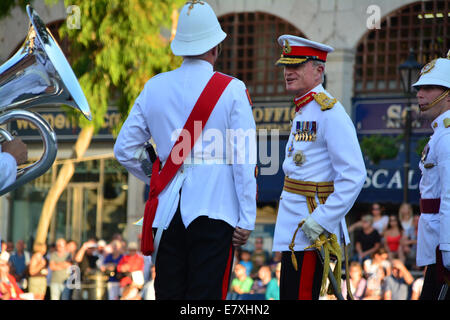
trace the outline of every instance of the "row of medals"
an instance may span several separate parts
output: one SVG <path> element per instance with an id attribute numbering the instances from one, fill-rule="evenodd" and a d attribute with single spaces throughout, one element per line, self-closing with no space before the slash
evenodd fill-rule
<path id="1" fill-rule="evenodd" d="M 316 141 L 317 133 L 317 123 L 314 121 L 296 121 L 296 131 L 292 135 L 294 136 L 288 149 L 288 157 L 291 157 L 294 150 L 294 141 L 297 142 L 301 141 L 308 142 L 312 142 Z M 293 161 L 297 166 L 301 166 L 305 163 L 306 159 L 302 150 L 298 150 L 293 157 Z"/>

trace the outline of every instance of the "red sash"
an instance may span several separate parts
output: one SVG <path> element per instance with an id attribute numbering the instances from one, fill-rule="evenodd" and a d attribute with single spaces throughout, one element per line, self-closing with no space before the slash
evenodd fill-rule
<path id="1" fill-rule="evenodd" d="M 161 162 L 159 156 L 153 165 L 150 187 L 149 197 L 145 207 L 141 244 L 141 252 L 146 256 L 150 256 L 154 250 L 154 242 L 152 228 L 158 205 L 158 196 L 170 182 L 173 178 L 194 146 L 201 133 L 201 130 L 194 130 L 194 123 L 201 121 L 202 126 L 201 129 L 203 130 L 213 110 L 222 94 L 233 78 L 221 73 L 216 72 L 209 81 L 199 98 L 185 124 L 183 129 L 190 133 L 189 150 L 181 155 L 180 152 L 183 148 L 178 147 L 183 141 L 182 133 L 174 145 L 168 158 L 162 170 L 160 172 Z M 188 149 L 184 147 L 184 151 Z M 185 140 L 184 144 L 188 143 Z"/>

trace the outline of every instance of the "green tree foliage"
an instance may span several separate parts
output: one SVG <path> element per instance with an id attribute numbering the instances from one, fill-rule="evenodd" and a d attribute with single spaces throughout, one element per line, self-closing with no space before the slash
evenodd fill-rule
<path id="1" fill-rule="evenodd" d="M 405 135 L 399 135 L 395 137 L 383 135 L 371 135 L 363 137 L 360 143 L 361 149 L 364 155 L 368 157 L 373 164 L 378 165 L 381 160 L 388 160 L 396 158 L 398 154 L 400 146 Z M 422 152 L 426 145 L 429 141 L 429 137 L 425 137 L 417 141 L 415 151 L 417 155 L 421 156 Z"/>
<path id="2" fill-rule="evenodd" d="M 68 110 L 79 122 L 82 129 L 74 147 L 74 158 L 81 158 L 89 146 L 94 130 L 98 130 L 102 127 L 108 106 L 117 105 L 124 119 L 148 79 L 158 73 L 167 71 L 177 66 L 181 61 L 172 55 L 169 44 L 170 31 L 172 26 L 172 13 L 181 7 L 185 0 L 97 0 L 93 1 L 81 0 L 63 0 L 66 7 L 77 6 L 70 19 L 79 19 L 79 28 L 69 28 L 68 24 L 63 24 L 60 33 L 61 38 L 68 37 L 70 44 L 70 63 L 88 100 L 94 118 L 90 123 L 79 114 Z M 51 219 L 59 198 L 72 177 L 75 169 L 73 162 L 67 162 L 60 168 L 55 182 L 49 190 L 42 209 L 35 241 L 45 243 Z M 11 9 L 17 5 L 23 7 L 30 1 L 20 0 L 0 0 L 0 17 L 8 15 Z M 57 3 L 62 0 L 44 0 L 49 5 Z M 118 133 L 120 126 L 116 126 L 114 133 Z"/>
<path id="3" fill-rule="evenodd" d="M 184 0 L 98 0 L 94 1 L 76 0 L 65 0 L 65 6 L 76 5 L 80 10 L 80 29 L 70 29 L 67 24 L 63 24 L 60 33 L 61 37 L 68 36 L 70 43 L 70 61 L 90 105 L 93 116 L 93 123 L 97 131 L 103 125 L 103 121 L 108 105 L 118 106 L 123 121 L 145 84 L 152 76 L 175 68 L 181 62 L 171 53 L 169 40 L 172 23 L 171 17 L 173 10 L 177 10 L 184 4 Z M 91 124 L 77 114 L 81 127 Z M 116 127 L 114 134 L 118 133 L 120 127 Z M 46 0 L 50 3 L 55 0 Z"/>
<path id="4" fill-rule="evenodd" d="M 415 151 L 419 156 L 421 156 L 424 149 L 427 143 L 428 143 L 430 139 L 429 137 L 425 137 L 417 141 L 417 143 Z"/>
<path id="5" fill-rule="evenodd" d="M 403 135 L 400 135 L 394 138 L 394 137 L 382 135 L 372 135 L 368 136 L 364 136 L 360 144 L 363 154 L 367 156 L 374 164 L 378 165 L 381 160 L 394 159 L 397 155 L 399 150 L 400 144 L 403 138 Z"/>

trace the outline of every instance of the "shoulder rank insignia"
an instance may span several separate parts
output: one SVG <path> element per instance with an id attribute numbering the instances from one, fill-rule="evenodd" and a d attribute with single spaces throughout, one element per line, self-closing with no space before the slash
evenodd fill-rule
<path id="1" fill-rule="evenodd" d="M 445 128 L 449 128 L 450 126 L 450 118 L 445 118 L 443 122 L 444 122 L 444 124 Z"/>
<path id="2" fill-rule="evenodd" d="M 314 95 L 314 98 L 319 105 L 321 106 L 321 110 L 324 111 L 334 108 L 332 107 L 337 103 L 337 99 L 331 98 L 327 96 L 324 92 L 321 92 Z"/>

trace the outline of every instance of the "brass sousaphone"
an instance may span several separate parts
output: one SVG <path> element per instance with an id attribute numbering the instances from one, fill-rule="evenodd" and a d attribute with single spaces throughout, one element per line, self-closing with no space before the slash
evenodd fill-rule
<path id="1" fill-rule="evenodd" d="M 57 154 L 57 140 L 53 129 L 38 113 L 22 110 L 31 107 L 47 105 L 68 105 L 80 111 L 89 121 L 93 118 L 86 98 L 71 68 L 62 51 L 52 35 L 34 9 L 28 5 L 26 10 L 30 20 L 30 25 L 27 37 L 23 45 L 10 59 L 0 66 L 0 126 L 12 120 L 23 120 L 31 122 L 38 130 L 43 141 L 44 151 L 39 161 L 17 171 L 17 177 L 15 182 L 0 191 L 0 196 L 19 187 L 24 184 L 42 175 L 52 166 Z M 14 139 L 13 135 L 5 129 L 0 128 L 0 142 L 10 141 Z"/>

